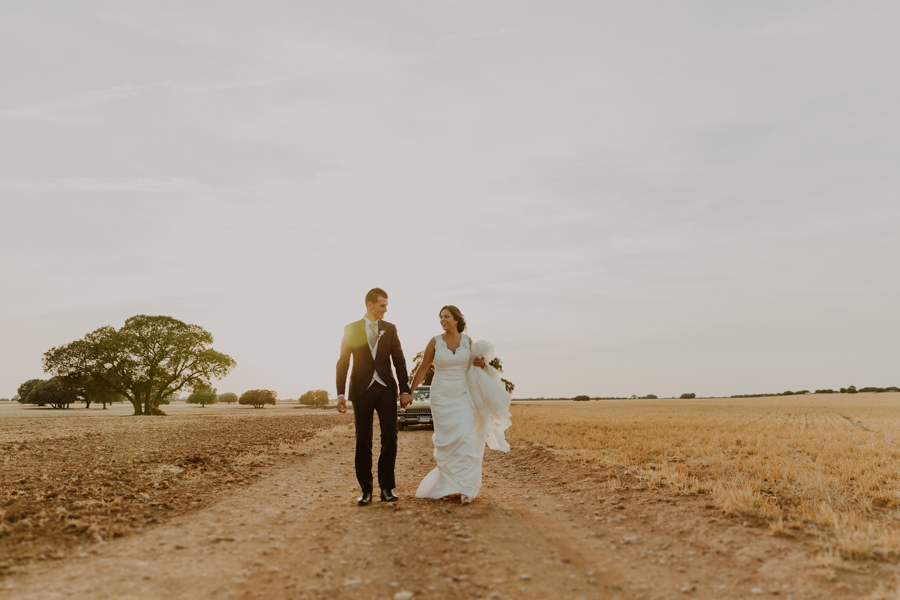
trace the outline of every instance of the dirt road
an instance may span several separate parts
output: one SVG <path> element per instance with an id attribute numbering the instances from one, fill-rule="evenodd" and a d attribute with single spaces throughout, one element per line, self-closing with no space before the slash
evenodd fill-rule
<path id="1" fill-rule="evenodd" d="M 863 565 L 851 572 L 820 561 L 813 540 L 772 538 L 761 525 L 723 518 L 700 498 L 669 498 L 655 491 L 618 489 L 615 478 L 574 468 L 539 451 L 518 449 L 506 454 L 487 451 L 482 493 L 473 505 L 463 506 L 457 501 L 429 501 L 412 498 L 419 480 L 433 467 L 429 429 L 401 432 L 398 471 L 400 503 L 356 507 L 352 432 L 340 427 L 331 438 L 311 443 L 300 456 L 286 457 L 269 468 L 258 481 L 226 494 L 213 505 L 126 538 L 82 548 L 60 560 L 41 563 L 3 580 L 2 599 L 285 598 L 433 599 L 460 598 L 662 599 L 667 598 L 878 598 L 879 581 L 889 582 L 893 572 L 889 566 Z"/>

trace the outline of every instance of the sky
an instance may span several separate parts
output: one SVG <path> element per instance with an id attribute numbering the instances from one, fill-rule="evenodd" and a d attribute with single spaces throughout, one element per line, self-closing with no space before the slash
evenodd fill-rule
<path id="1" fill-rule="evenodd" d="M 425 2 L 216 2 L 2 2 L 0 17 L 0 397 L 11 397 L 24 380 L 42 376 L 42 353 L 136 314 L 168 315 L 206 328 L 238 365 L 218 386 L 219 392 L 265 388 L 291 399 L 312 388 L 334 391 L 335 367 L 344 325 L 363 317 L 365 292 L 377 286 L 389 291 L 388 321 L 395 323 L 409 362 L 440 329 L 437 316 L 442 305 L 455 304 L 465 313 L 472 338 L 493 342 L 519 397 L 724 395 L 804 389 L 900 385 L 900 76 L 900 4 L 893 2 Z"/>

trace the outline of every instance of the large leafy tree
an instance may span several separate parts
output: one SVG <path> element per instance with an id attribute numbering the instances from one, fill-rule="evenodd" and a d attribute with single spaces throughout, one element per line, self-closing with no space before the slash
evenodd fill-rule
<path id="1" fill-rule="evenodd" d="M 89 380 L 96 389 L 124 396 L 133 406 L 135 415 L 158 413 L 158 405 L 168 403 L 179 391 L 211 385 L 211 380 L 223 377 L 234 368 L 236 362 L 232 358 L 212 348 L 213 336 L 200 326 L 187 324 L 171 317 L 138 315 L 128 319 L 119 330 L 109 326 L 103 327 L 72 343 L 49 350 L 43 356 L 44 369 L 57 377 L 64 386 L 84 386 Z"/>
<path id="2" fill-rule="evenodd" d="M 245 392 L 240 397 L 239 404 L 244 405 L 251 405 L 255 408 L 263 408 L 265 404 L 276 405 L 277 392 L 270 390 L 259 389 Z"/>

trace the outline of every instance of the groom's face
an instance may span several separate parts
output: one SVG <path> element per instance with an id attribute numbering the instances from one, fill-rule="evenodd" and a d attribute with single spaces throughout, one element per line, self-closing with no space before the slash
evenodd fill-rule
<path id="1" fill-rule="evenodd" d="M 378 319 L 383 319 L 387 309 L 388 305 L 388 300 L 383 297 L 379 297 L 376 303 L 367 303 L 367 310 Z"/>

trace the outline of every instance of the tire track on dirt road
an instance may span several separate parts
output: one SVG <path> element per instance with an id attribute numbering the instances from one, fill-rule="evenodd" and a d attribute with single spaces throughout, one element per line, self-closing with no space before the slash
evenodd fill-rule
<path id="1" fill-rule="evenodd" d="M 701 498 L 671 499 L 651 490 L 625 491 L 599 475 L 567 465 L 542 451 L 515 449 L 508 454 L 487 451 L 482 492 L 473 504 L 412 498 L 418 483 L 433 466 L 430 429 L 401 432 L 397 470 L 400 502 L 356 507 L 358 490 L 353 469 L 353 437 L 348 428 L 338 428 L 330 439 L 312 441 L 300 455 L 277 464 L 251 485 L 224 495 L 214 505 L 126 538 L 86 548 L 84 553 L 10 577 L 0 597 L 26 600 L 175 598 L 356 599 L 560 598 L 567 599 L 737 598 L 776 593 L 783 598 L 858 598 L 868 579 L 842 575 L 843 588 L 803 571 L 812 551 L 811 543 L 769 537 L 756 527 L 740 527 L 705 507 Z"/>

